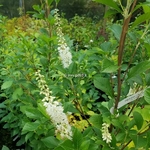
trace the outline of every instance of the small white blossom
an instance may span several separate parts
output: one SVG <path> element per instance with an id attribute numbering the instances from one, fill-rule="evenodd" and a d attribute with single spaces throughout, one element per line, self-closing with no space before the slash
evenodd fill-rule
<path id="1" fill-rule="evenodd" d="M 90 43 L 93 43 L 93 40 L 91 38 Z"/>
<path id="2" fill-rule="evenodd" d="M 110 143 L 112 140 L 111 134 L 109 133 L 108 129 L 109 125 L 105 123 L 103 123 L 102 126 L 102 137 L 103 141 L 106 141 L 106 143 Z"/>
<path id="3" fill-rule="evenodd" d="M 65 138 L 71 139 L 72 138 L 72 134 L 71 127 L 68 121 L 67 115 L 62 111 L 64 111 L 62 106 L 60 102 L 54 101 L 55 97 L 51 96 L 52 92 L 51 92 L 46 84 L 46 82 L 43 75 L 40 74 L 40 70 L 39 70 L 34 74 L 36 75 L 36 79 L 38 82 L 38 86 L 40 89 L 40 94 L 44 95 L 45 97 L 41 100 L 43 101 L 43 105 L 45 106 L 47 114 L 49 115 L 52 122 L 55 126 L 56 128 L 55 133 L 56 135 L 59 134 L 63 140 Z"/>
<path id="4" fill-rule="evenodd" d="M 64 35 L 62 31 L 61 24 L 58 12 L 58 9 L 55 9 L 55 16 L 54 14 L 55 19 L 56 33 L 58 37 L 58 50 L 60 58 L 62 62 L 64 68 L 68 68 L 72 62 L 72 55 L 70 51 L 70 49 L 67 44 L 65 40 Z"/>

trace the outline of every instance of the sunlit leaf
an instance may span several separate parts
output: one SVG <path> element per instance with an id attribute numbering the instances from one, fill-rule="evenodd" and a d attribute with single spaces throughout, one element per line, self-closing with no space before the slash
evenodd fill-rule
<path id="1" fill-rule="evenodd" d="M 143 118 L 141 114 L 139 112 L 135 111 L 133 113 L 133 117 L 135 121 L 136 125 L 138 129 L 139 130 L 140 130 L 143 124 Z"/>
<path id="2" fill-rule="evenodd" d="M 150 61 L 146 61 L 142 62 L 131 68 L 131 69 L 128 74 L 128 80 L 144 72 L 149 69 L 150 69 Z"/>
<path id="3" fill-rule="evenodd" d="M 2 84 L 1 89 L 6 89 L 12 86 L 13 82 L 11 79 L 10 81 L 6 81 Z"/>
<path id="4" fill-rule="evenodd" d="M 143 14 L 136 18 L 136 19 L 133 23 L 131 27 L 132 29 L 136 26 L 150 19 L 150 12 Z"/>
<path id="5" fill-rule="evenodd" d="M 114 63 L 106 58 L 102 61 L 102 72 L 107 73 L 112 73 L 117 71 L 118 67 L 119 66 L 114 65 Z"/>
<path id="6" fill-rule="evenodd" d="M 102 115 L 96 114 L 97 115 L 93 115 L 90 117 L 90 121 L 94 127 L 101 128 L 102 122 Z"/>
<path id="7" fill-rule="evenodd" d="M 75 149 L 80 149 L 80 148 L 82 141 L 83 136 L 79 130 L 77 129 L 76 129 L 73 135 L 73 141 Z"/>

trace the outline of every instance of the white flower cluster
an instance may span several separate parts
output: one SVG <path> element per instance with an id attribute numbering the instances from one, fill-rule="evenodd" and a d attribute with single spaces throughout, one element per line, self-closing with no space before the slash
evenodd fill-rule
<path id="1" fill-rule="evenodd" d="M 60 57 L 64 68 L 68 68 L 69 66 L 72 62 L 72 55 L 70 51 L 70 49 L 67 44 L 65 40 L 64 35 L 62 31 L 60 17 L 58 13 L 58 9 L 55 9 L 55 13 L 54 17 L 55 19 L 56 33 L 58 37 L 58 49 L 59 55 Z"/>
<path id="2" fill-rule="evenodd" d="M 102 126 L 102 137 L 103 141 L 106 141 L 106 143 L 110 143 L 112 139 L 111 135 L 108 130 L 109 125 L 105 123 L 103 123 Z"/>
<path id="3" fill-rule="evenodd" d="M 52 122 L 55 126 L 56 127 L 55 134 L 57 135 L 59 134 L 63 140 L 65 138 L 72 139 L 72 134 L 71 127 L 68 121 L 67 115 L 63 112 L 63 108 L 61 104 L 62 103 L 60 103 L 56 101 L 54 101 L 55 97 L 51 96 L 52 92 L 49 89 L 46 83 L 45 79 L 43 75 L 42 76 L 39 69 L 35 74 L 36 75 L 36 79 L 38 82 L 38 87 L 39 87 L 41 92 L 39 93 L 42 94 L 45 96 L 42 101 L 43 101 L 43 105 L 46 107 L 46 111 L 48 115 L 49 115 Z"/>

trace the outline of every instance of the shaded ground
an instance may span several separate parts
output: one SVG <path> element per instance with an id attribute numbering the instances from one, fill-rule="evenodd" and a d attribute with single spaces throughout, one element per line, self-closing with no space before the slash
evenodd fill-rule
<path id="1" fill-rule="evenodd" d="M 0 140 L 1 138 L 0 143 L 0 150 L 2 149 L 3 145 L 7 146 L 10 150 L 16 150 L 17 149 L 14 142 L 13 141 L 10 135 L 8 130 L 3 129 L 3 125 L 1 123 L 0 125 L 0 136 L 1 136 Z"/>
<path id="2" fill-rule="evenodd" d="M 0 124 L 0 150 L 2 150 L 3 145 L 7 146 L 9 149 L 10 150 L 24 150 L 24 146 L 17 147 L 16 144 L 17 143 L 13 141 L 13 137 L 12 139 L 9 131 L 9 130 L 3 128 L 3 124 Z"/>

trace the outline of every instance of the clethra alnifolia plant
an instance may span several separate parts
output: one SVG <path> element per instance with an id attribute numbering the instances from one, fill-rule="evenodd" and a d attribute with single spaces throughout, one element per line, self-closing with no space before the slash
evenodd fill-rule
<path id="1" fill-rule="evenodd" d="M 61 135 L 59 136 L 63 139 L 67 138 L 68 139 L 72 139 L 72 134 L 71 127 L 68 121 L 67 115 L 63 112 L 63 107 L 61 103 L 55 100 L 54 101 L 55 97 L 51 96 L 52 94 L 52 92 L 50 91 L 43 75 L 42 76 L 39 69 L 35 74 L 36 75 L 36 79 L 38 82 L 38 86 L 40 90 L 40 94 L 45 96 L 42 101 L 43 101 L 43 105 L 45 106 L 47 114 L 50 116 L 50 119 L 56 128 L 55 133 L 57 135 Z"/>
<path id="2" fill-rule="evenodd" d="M 55 8 L 54 13 L 55 23 L 56 31 L 58 42 L 58 49 L 57 47 L 59 54 L 60 58 L 62 62 L 64 68 L 68 68 L 72 62 L 72 55 L 70 51 L 70 49 L 65 40 L 63 32 L 62 33 L 61 22 L 60 17 L 58 11 L 60 10 L 56 9 Z"/>

